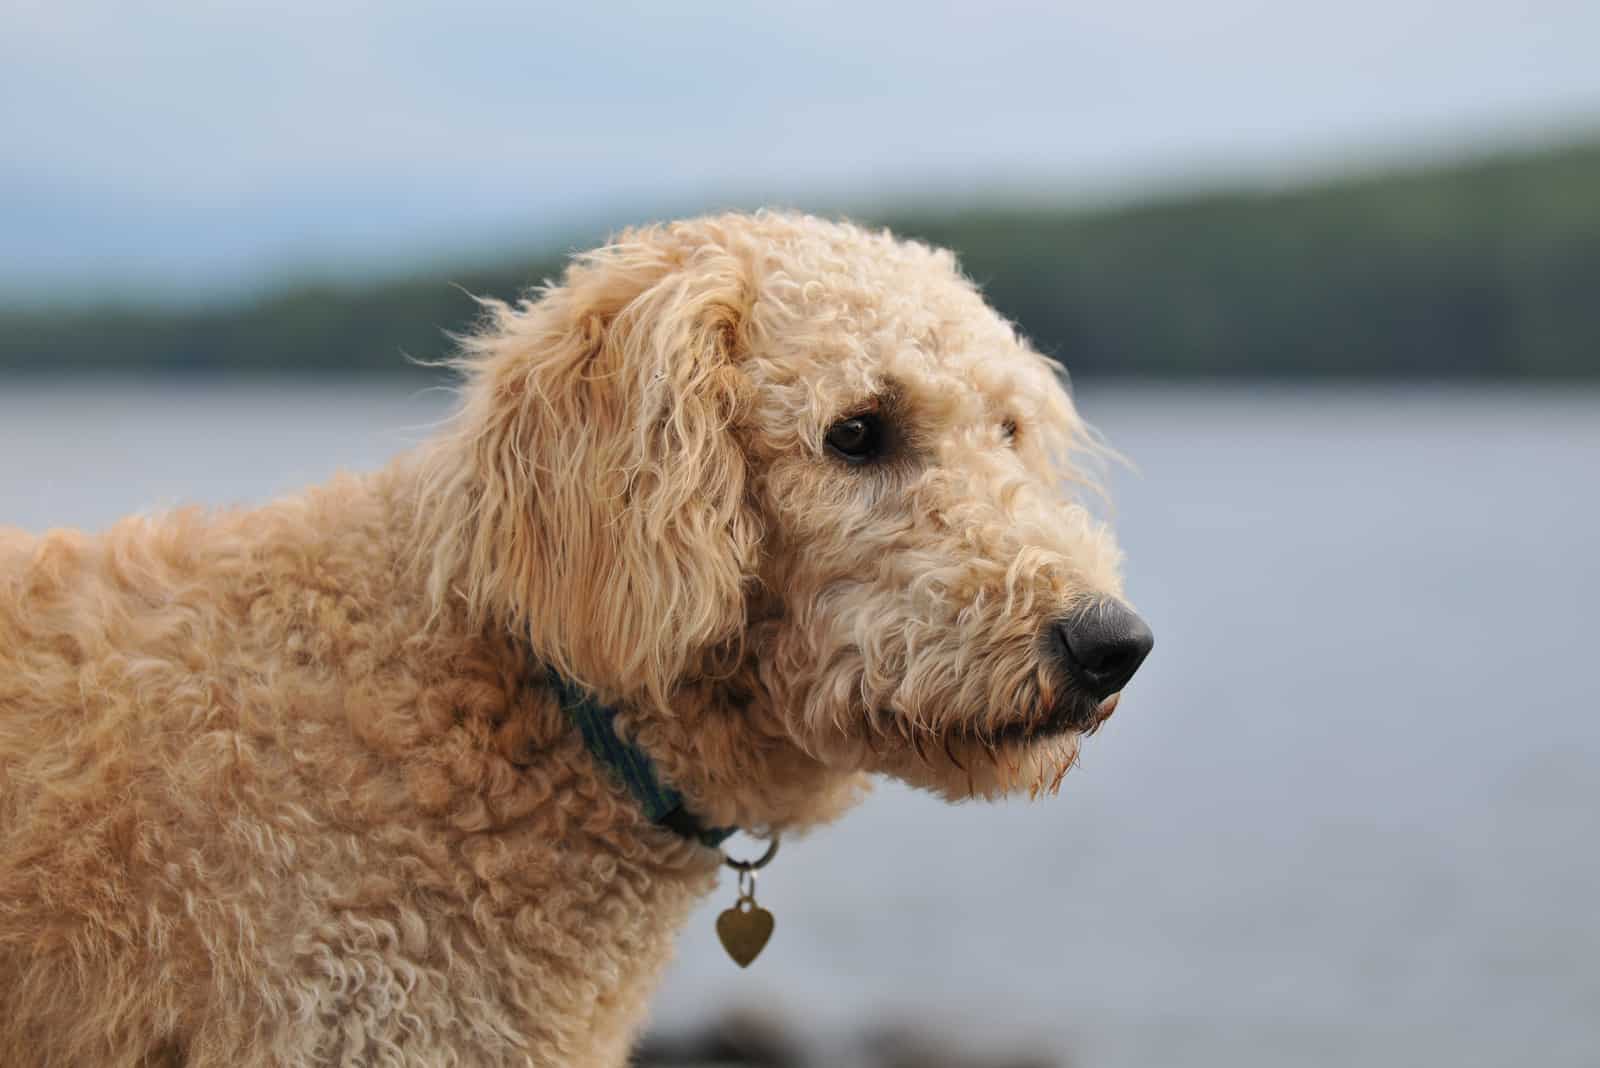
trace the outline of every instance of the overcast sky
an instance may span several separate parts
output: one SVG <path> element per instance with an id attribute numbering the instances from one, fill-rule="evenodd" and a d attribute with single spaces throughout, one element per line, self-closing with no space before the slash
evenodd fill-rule
<path id="1" fill-rule="evenodd" d="M 0 0 L 0 301 L 100 288 L 173 294 L 235 291 L 310 265 L 332 275 L 541 245 L 657 214 L 730 203 L 869 208 L 912 196 L 964 202 L 994 190 L 1063 198 L 1112 197 L 1194 181 L 1318 172 L 1600 127 L 1600 3 L 1595 0 L 1117 0 L 1111 3 L 891 2 L 670 5 L 301 0 L 233 4 L 219 0 Z"/>

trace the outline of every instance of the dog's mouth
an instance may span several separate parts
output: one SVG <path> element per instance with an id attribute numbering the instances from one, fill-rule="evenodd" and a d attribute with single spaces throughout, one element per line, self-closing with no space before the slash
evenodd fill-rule
<path id="1" fill-rule="evenodd" d="M 880 769 L 957 799 L 979 796 L 996 797 L 1026 789 L 1030 796 L 1055 792 L 1077 759 L 1081 739 L 1093 734 L 1119 707 L 1120 692 L 1097 701 L 1085 693 L 1059 692 L 1052 704 L 1024 709 L 1000 724 L 957 723 L 931 730 L 904 716 L 896 716 L 905 745 L 882 748 L 883 733 L 869 734 L 867 743 Z"/>
<path id="2" fill-rule="evenodd" d="M 1069 733 L 1077 733 L 1085 736 L 1092 735 L 1115 711 L 1121 698 L 1120 691 L 1098 702 L 1074 696 L 1060 702 L 1043 718 L 1013 721 L 995 731 L 991 740 L 998 745 L 1027 745 L 1056 738 Z"/>
<path id="3" fill-rule="evenodd" d="M 1073 696 L 1060 702 L 1044 715 L 1016 719 L 988 731 L 959 730 L 953 733 L 952 739 L 993 751 L 1026 748 L 1074 734 L 1086 737 L 1095 733 L 1115 711 L 1121 699 L 1120 692 L 1097 702 L 1082 696 Z"/>
<path id="4" fill-rule="evenodd" d="M 1023 710 L 998 725 L 952 724 L 935 731 L 910 726 L 910 719 L 900 717 L 910 759 L 889 757 L 898 773 L 919 781 L 918 767 L 938 776 L 956 772 L 956 778 L 938 781 L 938 787 L 947 789 L 964 775 L 968 788 L 951 796 L 996 795 L 1027 785 L 1028 768 L 1040 775 L 1033 792 L 1056 789 L 1077 756 L 1079 741 L 1095 733 L 1118 708 L 1121 692 L 1097 701 L 1086 693 L 1057 690 L 1050 705 Z M 869 747 L 882 759 L 886 753 L 869 738 Z"/>

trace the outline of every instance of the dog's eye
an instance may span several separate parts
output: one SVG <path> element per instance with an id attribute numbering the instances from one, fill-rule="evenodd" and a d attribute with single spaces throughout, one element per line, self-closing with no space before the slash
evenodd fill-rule
<path id="1" fill-rule="evenodd" d="M 1014 418 L 1008 417 L 1002 421 L 1001 427 L 1002 433 L 1008 443 L 1015 441 L 1018 433 L 1018 426 L 1017 422 Z"/>
<path id="2" fill-rule="evenodd" d="M 827 446 L 838 455 L 853 463 L 865 463 L 875 458 L 881 453 L 883 444 L 883 427 L 878 415 L 865 414 L 840 420 L 827 430 L 825 441 Z"/>

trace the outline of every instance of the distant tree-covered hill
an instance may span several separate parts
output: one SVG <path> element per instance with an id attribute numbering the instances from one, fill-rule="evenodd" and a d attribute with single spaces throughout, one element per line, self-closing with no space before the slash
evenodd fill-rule
<path id="1" fill-rule="evenodd" d="M 922 211 L 872 220 L 958 250 L 968 274 L 1040 345 L 1081 375 L 1600 378 L 1600 141 L 1565 148 L 1275 190 L 1214 192 L 1096 211 L 981 205 L 950 213 Z M 236 306 L 189 311 L 95 308 L 0 312 L 0 371 L 420 372 L 405 356 L 429 360 L 448 352 L 447 331 L 463 329 L 476 312 L 466 292 L 507 297 L 560 270 L 560 256 L 537 251 L 515 266 L 423 271 L 404 281 L 288 288 Z"/>

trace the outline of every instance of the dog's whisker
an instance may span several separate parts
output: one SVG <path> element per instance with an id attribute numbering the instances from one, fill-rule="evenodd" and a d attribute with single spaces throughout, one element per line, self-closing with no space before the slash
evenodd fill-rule
<path id="1" fill-rule="evenodd" d="M 946 755 L 952 764 L 965 773 L 967 770 L 966 765 L 961 762 L 956 756 L 953 750 L 953 739 L 947 731 L 943 736 L 943 747 Z"/>

